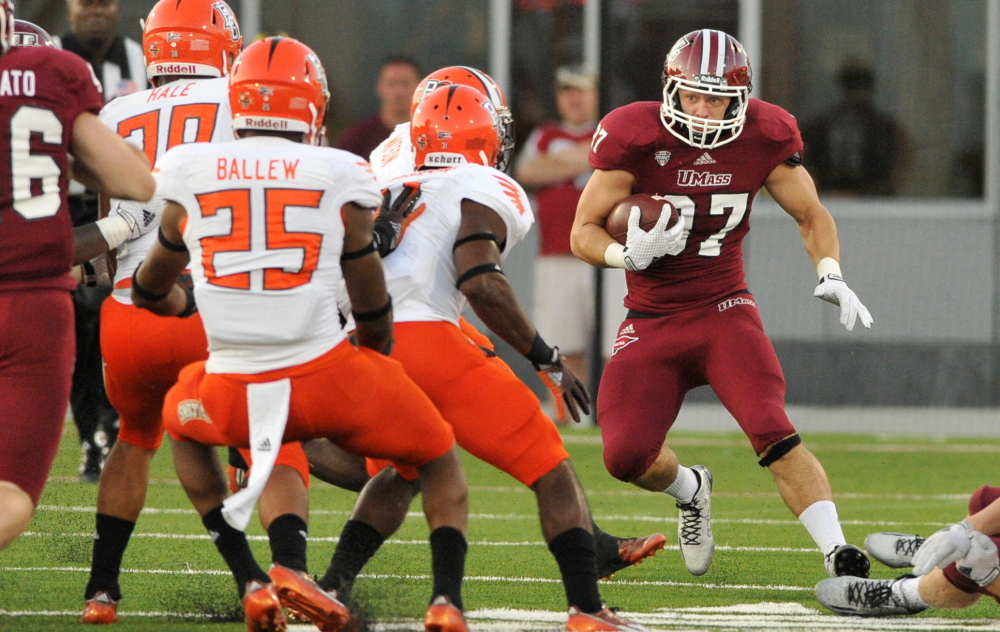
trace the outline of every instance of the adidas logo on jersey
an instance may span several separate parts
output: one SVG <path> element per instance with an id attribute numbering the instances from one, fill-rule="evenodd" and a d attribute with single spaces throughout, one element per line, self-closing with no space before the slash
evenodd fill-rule
<path id="1" fill-rule="evenodd" d="M 709 153 L 705 151 L 699 158 L 694 161 L 693 165 L 700 165 L 715 164 L 717 161 L 711 157 Z"/>

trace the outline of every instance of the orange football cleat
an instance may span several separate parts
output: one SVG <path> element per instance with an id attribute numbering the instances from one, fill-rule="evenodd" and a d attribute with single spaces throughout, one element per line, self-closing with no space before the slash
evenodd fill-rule
<path id="1" fill-rule="evenodd" d="M 598 563 L 598 574 L 600 579 L 608 579 L 615 573 L 625 568 L 638 564 L 645 559 L 653 556 L 665 546 L 667 539 L 662 533 L 655 533 L 648 536 L 633 538 L 618 539 L 618 559 L 604 564 Z"/>
<path id="2" fill-rule="evenodd" d="M 264 584 L 255 580 L 248 583 L 246 592 L 243 598 L 243 604 L 248 632 L 284 632 L 287 627 L 287 619 L 284 614 L 274 584 Z"/>
<path id="3" fill-rule="evenodd" d="M 444 595 L 439 595 L 434 599 L 429 607 L 425 617 L 425 632 L 468 632 L 468 628 L 465 622 L 463 614 L 457 607 L 453 605 L 448 597 Z"/>
<path id="4" fill-rule="evenodd" d="M 618 615 L 612 610 L 606 607 L 596 613 L 590 614 L 584 613 L 575 607 L 570 607 L 569 614 L 565 629 L 568 632 L 649 632 L 647 628 L 635 622 Z"/>
<path id="5" fill-rule="evenodd" d="M 312 579 L 306 574 L 275 564 L 268 573 L 277 589 L 277 593 L 282 604 L 307 619 L 323 632 L 338 632 L 348 626 L 351 620 L 350 611 L 331 594 L 325 591 Z"/>
<path id="6" fill-rule="evenodd" d="M 114 624 L 117 620 L 117 613 L 118 601 L 112 599 L 106 591 L 98 591 L 92 598 L 86 601 L 85 608 L 81 619 L 81 623 L 86 624 Z"/>

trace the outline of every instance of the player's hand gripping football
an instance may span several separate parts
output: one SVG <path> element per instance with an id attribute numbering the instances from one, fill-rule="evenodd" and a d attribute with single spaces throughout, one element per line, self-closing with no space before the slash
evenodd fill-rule
<path id="1" fill-rule="evenodd" d="M 867 328 L 871 327 L 873 320 L 868 309 L 863 305 L 853 290 L 849 288 L 843 278 L 836 274 L 831 273 L 823 276 L 814 292 L 814 296 L 830 303 L 840 306 L 841 310 L 840 321 L 849 332 L 853 330 L 856 320 L 860 318 L 861 323 Z"/>
<path id="2" fill-rule="evenodd" d="M 566 408 L 575 422 L 580 422 L 580 409 L 585 414 L 590 414 L 590 396 L 582 382 L 565 364 L 565 358 L 560 354 L 557 347 L 553 347 L 553 357 L 550 363 L 534 365 L 542 381 L 552 394 L 557 408 L 557 413 L 560 421 L 566 421 Z"/>
<path id="3" fill-rule="evenodd" d="M 630 270 L 635 271 L 644 270 L 656 260 L 667 254 L 676 254 L 683 249 L 682 236 L 684 223 L 681 219 L 668 229 L 667 224 L 671 217 L 672 207 L 665 203 L 662 208 L 660 216 L 655 226 L 647 232 L 640 227 L 641 213 L 638 206 L 633 206 L 630 212 L 626 244 L 623 254 L 626 267 Z"/>
<path id="4" fill-rule="evenodd" d="M 942 569 L 955 562 L 959 571 L 982 586 L 988 585 L 1000 577 L 1000 563 L 996 546 L 990 538 L 976 530 L 967 521 L 963 521 L 938 531 L 928 538 L 921 546 L 914 557 L 914 574 L 919 576 L 929 573 L 936 567 Z"/>

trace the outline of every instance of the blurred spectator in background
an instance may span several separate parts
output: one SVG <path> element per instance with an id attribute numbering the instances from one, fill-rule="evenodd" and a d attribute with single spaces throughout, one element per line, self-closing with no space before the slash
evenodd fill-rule
<path id="1" fill-rule="evenodd" d="M 74 294 L 77 351 L 70 402 L 74 420 L 79 433 L 83 455 L 79 478 L 85 482 L 98 482 L 105 459 L 117 435 L 118 414 L 108 401 L 104 387 L 102 359 L 100 349 L 99 326 L 101 305 L 111 292 L 110 282 L 103 286 L 90 286 L 98 271 L 89 263 L 84 265 L 84 280 Z M 141 44 L 116 33 L 120 9 L 119 0 L 67 0 L 69 31 L 60 38 L 54 38 L 62 48 L 81 57 L 91 65 L 102 86 L 105 101 L 147 88 L 146 68 Z M 73 180 L 70 184 L 68 200 L 73 227 L 98 221 L 98 196 Z M 103 256 L 96 261 L 98 270 L 104 261 Z"/>
<path id="2" fill-rule="evenodd" d="M 871 68 L 857 61 L 851 61 L 844 64 L 838 74 L 838 81 L 841 91 L 841 100 L 816 119 L 803 127 L 802 133 L 805 149 L 805 161 L 822 192 L 877 196 L 895 195 L 897 189 L 897 167 L 901 164 L 905 143 L 901 128 L 890 115 L 877 110 L 874 104 L 875 75 Z"/>
<path id="3" fill-rule="evenodd" d="M 594 323 L 594 268 L 573 256 L 570 245 L 570 233 L 581 193 L 592 172 L 588 162 L 591 139 L 597 125 L 599 101 L 595 77 L 577 66 L 563 66 L 556 71 L 555 98 L 560 120 L 538 126 L 527 139 L 516 164 L 515 177 L 524 187 L 533 190 L 539 231 L 539 255 L 535 265 L 535 292 L 533 321 L 544 338 L 558 338 L 563 345 L 560 349 L 570 369 L 586 383 L 588 374 L 587 349 L 591 346 Z M 617 306 L 620 312 L 607 316 L 606 322 L 619 323 L 626 314 L 621 300 L 625 293 L 624 276 L 622 270 L 612 270 L 605 285 L 606 305 Z M 610 343 L 601 347 L 610 352 Z"/>
<path id="4" fill-rule="evenodd" d="M 409 122 L 411 100 L 422 75 L 416 61 L 408 56 L 399 54 L 388 57 L 381 65 L 375 87 L 380 103 L 379 113 L 363 120 L 344 130 L 336 143 L 336 147 L 352 152 L 367 159 L 373 150 L 388 137 L 396 125 Z"/>

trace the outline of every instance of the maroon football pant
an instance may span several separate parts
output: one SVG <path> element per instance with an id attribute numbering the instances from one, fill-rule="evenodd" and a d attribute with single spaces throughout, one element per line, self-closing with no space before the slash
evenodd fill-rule
<path id="1" fill-rule="evenodd" d="M 716 304 L 672 315 L 653 318 L 627 318 L 620 327 L 613 355 L 602 376 L 597 404 L 597 418 L 602 432 L 605 465 L 610 474 L 623 481 L 632 481 L 644 473 L 654 462 L 677 415 L 686 393 L 696 387 L 709 384 L 746 434 L 758 455 L 771 445 L 796 432 L 784 410 L 785 380 L 773 348 L 765 333 L 751 294 L 741 294 Z"/>
<path id="2" fill-rule="evenodd" d="M 971 594 L 977 593 L 993 597 L 1000 604 L 1000 595 L 993 593 L 985 587 L 980 586 L 957 570 L 957 565 L 953 563 L 944 569 L 945 576 L 955 587 L 964 592 Z M 995 501 L 1000 497 L 1000 487 L 982 486 L 971 496 L 969 504 L 969 516 L 977 513 Z M 1000 548 L 1000 533 L 988 534 L 996 545 Z"/>
<path id="3" fill-rule="evenodd" d="M 75 353 L 74 311 L 70 291 L 55 289 L 0 292 L 0 480 L 13 483 L 29 494 L 33 502 L 37 504 L 57 451 L 68 405 Z"/>

